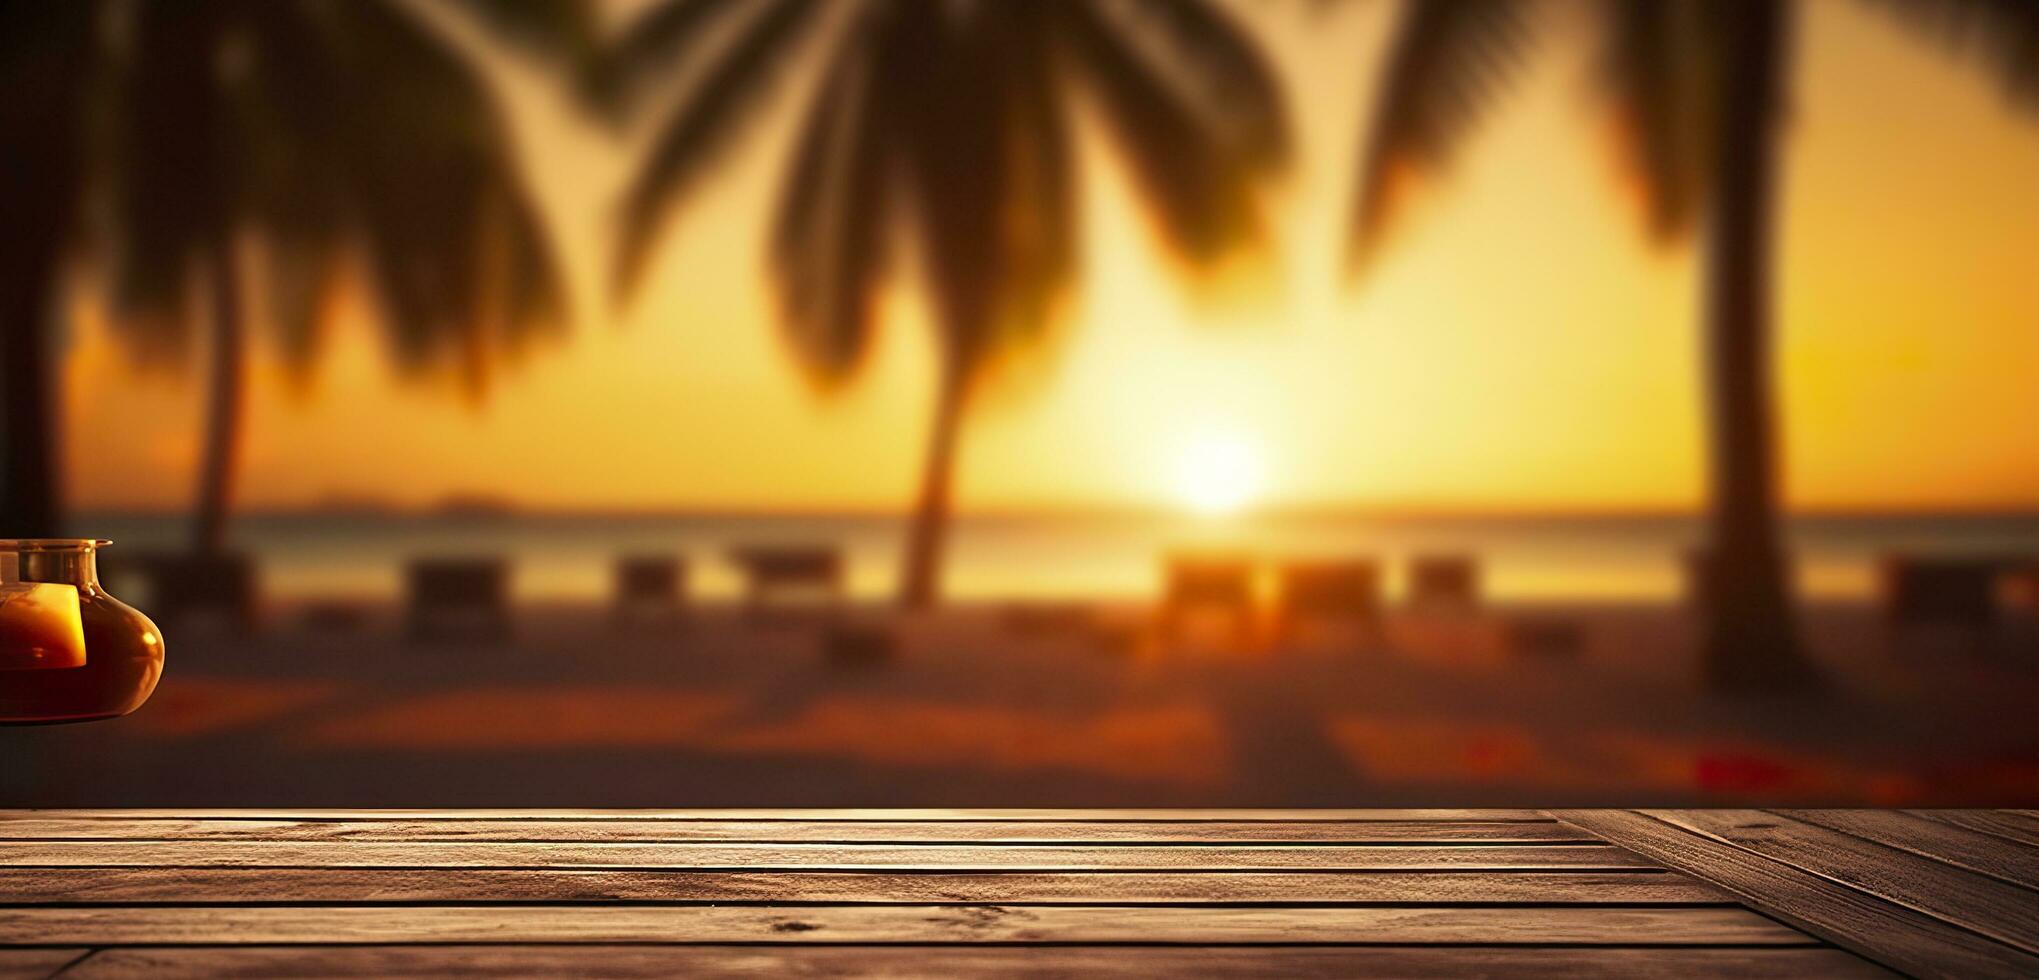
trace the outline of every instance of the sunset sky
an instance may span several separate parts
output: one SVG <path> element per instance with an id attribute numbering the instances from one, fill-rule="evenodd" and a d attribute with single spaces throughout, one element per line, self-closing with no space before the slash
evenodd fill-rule
<path id="1" fill-rule="evenodd" d="M 1700 468 L 1693 253 L 1646 247 L 1589 89 L 1584 35 L 1552 44 L 1447 180 L 1428 186 L 1372 279 L 1346 284 L 1339 262 L 1356 143 L 1393 4 L 1241 4 L 1289 82 L 1303 153 L 1275 205 L 1282 248 L 1266 284 L 1199 298 L 1168 276 L 1111 160 L 1092 139 L 1085 150 L 1085 285 L 1056 344 L 1005 371 L 968 425 L 959 479 L 964 510 L 1183 503 L 1183 461 L 1214 446 L 1251 447 L 1266 504 L 1496 509 L 1685 507 L 1699 498 Z M 922 306 L 909 281 L 894 291 L 883 346 L 858 382 L 832 395 L 812 391 L 783 354 L 764 287 L 760 248 L 804 75 L 670 228 L 643 296 L 627 309 L 605 299 L 600 272 L 632 146 L 575 117 L 555 82 L 520 64 L 498 64 L 531 171 L 577 275 L 580 315 L 569 336 L 508 367 L 479 406 L 450 385 L 392 375 L 369 323 L 352 316 L 310 385 L 295 389 L 263 352 L 258 357 L 241 499 L 250 507 L 306 506 L 344 497 L 423 505 L 456 493 L 499 496 L 537 507 L 894 509 L 910 498 L 933 381 Z M 1801 507 L 2039 507 L 2039 123 L 2013 116 L 1989 80 L 1856 3 L 1804 3 L 1785 194 L 1780 343 L 1789 497 Z M 200 400 L 195 371 L 138 370 L 108 339 L 89 289 L 80 289 L 66 361 L 68 484 L 81 507 L 177 508 L 190 496 Z"/>

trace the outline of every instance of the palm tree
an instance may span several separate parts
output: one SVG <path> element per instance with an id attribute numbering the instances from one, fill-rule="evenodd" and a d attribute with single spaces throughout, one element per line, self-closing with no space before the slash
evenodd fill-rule
<path id="1" fill-rule="evenodd" d="M 43 537 L 59 535 L 63 524 L 54 433 L 56 406 L 49 331 L 64 268 L 75 245 L 85 143 L 83 107 L 94 66 L 96 4 L 0 0 L 0 92 L 0 138 L 8 147 L 0 157 L 0 222 L 8 231 L 0 237 L 0 534 Z"/>
<path id="2" fill-rule="evenodd" d="M 1259 185 L 1285 165 L 1290 137 L 1273 73 L 1243 31 L 1207 0 L 1142 0 L 1114 6 L 1089 0 L 976 1 L 868 0 L 838 6 L 811 0 L 667 0 L 634 23 L 615 51 L 606 93 L 614 106 L 639 105 L 650 80 L 699 52 L 704 59 L 695 82 L 663 122 L 625 200 L 617 281 L 626 294 L 639 285 L 656 230 L 748 118 L 809 36 L 828 30 L 821 80 L 808 102 L 778 208 L 769 259 L 784 331 L 809 379 L 824 385 L 851 377 L 872 345 L 877 293 L 888 272 L 894 228 L 908 229 L 917 245 L 934 309 L 939 363 L 934 414 L 899 587 L 903 605 L 922 608 L 936 601 L 959 431 L 974 389 L 1003 354 L 1042 337 L 1078 266 L 1071 122 L 1077 97 L 1095 106 L 1165 246 L 1190 270 L 1207 270 L 1238 247 L 1265 243 Z M 710 54 L 704 37 L 720 29 L 734 38 Z"/>
<path id="3" fill-rule="evenodd" d="M 1710 421 L 1706 545 L 1699 559 L 1703 662 L 1710 685 L 1727 690 L 1783 690 L 1811 686 L 1816 677 L 1800 645 L 1788 590 L 1779 526 L 1770 348 L 1772 302 L 1770 277 L 1780 133 L 1785 113 L 1795 5 L 1777 0 L 1598 0 L 1589 6 L 1603 39 L 1599 92 L 1616 110 L 1626 159 L 1644 191 L 1649 231 L 1662 242 L 1704 233 L 1706 385 Z M 1379 100 L 1366 142 L 1353 225 L 1352 267 L 1365 267 L 1395 217 L 1398 192 L 1411 174 L 1439 170 L 1497 92 L 1510 83 L 1542 21 L 1529 0 L 1439 0 L 1408 4 L 1390 48 Z M 2011 99 L 2027 110 L 2039 109 L 2039 7 L 2026 0 L 1886 0 L 1873 4 L 1950 41 L 2000 75 Z"/>
<path id="4" fill-rule="evenodd" d="M 72 91 L 98 87 L 104 98 L 84 99 L 64 123 L 103 136 L 67 172 L 106 191 L 100 244 L 109 255 L 120 332 L 143 355 L 183 361 L 198 331 L 191 312 L 202 294 L 209 335 L 208 395 L 192 546 L 203 552 L 223 547 L 244 418 L 251 241 L 263 246 L 267 311 L 286 353 L 300 369 L 315 357 L 334 307 L 330 300 L 351 257 L 364 265 L 401 364 L 414 368 L 456 357 L 471 385 L 478 385 L 491 351 L 563 319 L 563 281 L 511 156 L 503 121 L 477 71 L 417 13 L 398 1 L 218 0 L 202 4 L 93 4 L 113 16 L 86 28 L 103 50 L 104 79 L 68 78 Z M 580 4 L 564 0 L 460 0 L 471 13 L 524 41 L 562 46 L 583 36 Z"/>

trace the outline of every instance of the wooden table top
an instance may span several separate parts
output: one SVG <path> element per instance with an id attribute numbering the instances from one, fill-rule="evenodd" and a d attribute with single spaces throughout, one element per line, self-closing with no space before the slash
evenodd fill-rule
<path id="1" fill-rule="evenodd" d="M 2039 815 L 2032 811 L 1710 810 L 1353 810 L 309 811 L 0 811 L 0 977 L 396 975 L 917 975 L 1014 974 L 1730 976 L 2039 976 Z"/>

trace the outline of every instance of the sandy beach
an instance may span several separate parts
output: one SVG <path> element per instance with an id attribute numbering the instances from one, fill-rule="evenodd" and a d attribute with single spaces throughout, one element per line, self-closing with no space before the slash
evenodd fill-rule
<path id="1" fill-rule="evenodd" d="M 616 623 L 598 605 L 560 604 L 521 607 L 509 639 L 420 643 L 402 636 L 394 608 L 273 607 L 261 632 L 241 638 L 197 622 L 170 632 L 168 672 L 154 699 L 135 715 L 109 723 L 0 730 L 0 806 L 1299 806 L 1526 805 L 1864 805 L 2039 804 L 2039 628 L 2015 619 L 1987 638 L 1886 633 L 1868 605 L 1832 604 L 1809 609 L 1806 626 L 1832 689 L 1813 699 L 1719 698 L 1699 693 L 1688 615 L 1671 604 L 1506 605 L 1465 616 L 1394 615 L 1378 637 L 1320 628 L 1279 646 L 1195 623 L 1182 638 L 1164 640 L 1141 605 L 965 606 L 911 620 L 874 609 L 851 610 L 842 625 L 749 622 L 725 606 L 697 609 L 683 622 Z M 1508 641 L 1510 623 L 1576 624 L 1577 650 L 1523 651 Z M 842 632 L 891 636 L 891 656 L 869 661 L 830 655 Z"/>

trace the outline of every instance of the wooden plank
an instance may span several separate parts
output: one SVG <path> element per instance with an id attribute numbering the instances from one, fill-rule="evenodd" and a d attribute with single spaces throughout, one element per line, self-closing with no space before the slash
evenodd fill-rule
<path id="1" fill-rule="evenodd" d="M 267 809 L 257 808 L 167 809 L 134 808 L 130 809 L 0 809 L 0 820 L 21 818 L 153 819 L 356 820 L 749 820 L 805 822 L 822 821 L 957 821 L 1146 822 L 1261 821 L 1265 822 L 1399 820 L 1460 820 L 1544 822 L 1552 819 L 1542 811 L 1530 809 L 1407 808 L 1395 809 L 1237 809 L 1157 808 L 1125 809 L 1031 808 L 808 808 L 576 809 L 557 808 L 491 809 Z"/>
<path id="2" fill-rule="evenodd" d="M 1840 882 L 1877 897 L 1924 913 L 2039 955 L 2039 896 L 2028 890 L 1854 836 L 1758 810 L 1644 810 L 1650 816 Z"/>
<path id="3" fill-rule="evenodd" d="M 2030 887 L 2039 887 L 2039 848 L 2025 847 L 1996 836 L 1894 810 L 1830 809 L 1785 809 L 1774 811 L 1794 818 L 1839 830 L 2005 881 Z"/>
<path id="4" fill-rule="evenodd" d="M 949 947 L 395 946 L 346 947 L 128 948 L 103 950 L 66 974 L 66 980 L 437 976 L 510 977 L 595 975 L 622 980 L 659 980 L 675 976 L 714 978 L 858 976 L 1077 976 L 1102 978 L 1283 976 L 1309 980 L 1338 980 L 1358 976 L 1388 976 L 1418 980 L 1487 976 L 1556 980 L 1711 977 L 1732 979 L 1817 977 L 1846 978 L 1886 977 L 1890 974 L 1851 954 L 1831 948 L 1768 947 L 1742 948 L 1329 947 L 1213 948 L 1183 947 Z"/>
<path id="5" fill-rule="evenodd" d="M 1955 826 L 1990 834 L 2026 846 L 2039 847 L 2039 819 L 2009 811 L 1966 809 L 1930 809 L 1904 811 Z"/>
<path id="6" fill-rule="evenodd" d="M 89 951 L 81 948 L 54 948 L 50 949 L 0 949 L 0 980 L 43 980 L 54 975 L 85 955 Z"/>
<path id="7" fill-rule="evenodd" d="M 1593 840 L 1576 829 L 1555 821 L 1387 820 L 1320 822 L 1216 821 L 1209 822 L 937 821 L 823 821 L 810 823 L 759 821 L 555 820 L 540 821 L 448 820 L 288 821 L 284 820 L 19 818 L 0 822 L 0 840 L 87 840 L 454 841 L 563 843 L 802 842 L 919 843 L 923 842 L 1111 844 L 1293 843 L 1304 844 L 1448 842 L 1532 843 Z"/>
<path id="8" fill-rule="evenodd" d="M 605 867 L 754 870 L 781 869 L 1014 870 L 1160 870 L 1431 869 L 1614 869 L 1649 866 L 1626 852 L 1606 845 L 1565 844 L 1531 845 L 1166 846 L 956 845 L 772 844 L 612 844 L 177 841 L 159 843 L 36 841 L 0 845 L 0 867 L 485 867 L 508 868 Z"/>
<path id="9" fill-rule="evenodd" d="M 1458 907 L 1452 906 L 1303 908 L 939 905 L 903 906 L 866 905 L 797 907 L 707 906 L 663 907 L 510 906 L 304 907 L 201 906 L 0 908 L 0 945 L 225 945 L 308 943 L 980 943 L 1409 944 L 1802 945 L 1816 942 L 1804 934 L 1739 907 Z"/>
<path id="10" fill-rule="evenodd" d="M 1267 873 L 1054 873 L 952 874 L 936 873 L 540 871 L 152 868 L 146 869 L 12 869 L 0 873 L 0 904 L 296 904 L 312 902 L 617 902 L 1038 903 L 1390 903 L 1733 904 L 1732 896 L 1690 877 L 1672 872 L 1569 873 L 1413 872 Z"/>
<path id="11" fill-rule="evenodd" d="M 1898 970 L 1923 977 L 2023 977 L 2039 975 L 2039 958 L 1801 869 L 1639 813 L 1608 810 L 1558 810 L 1553 815 L 1648 858 L 1709 881 L 1734 894 L 1754 908 Z"/>

